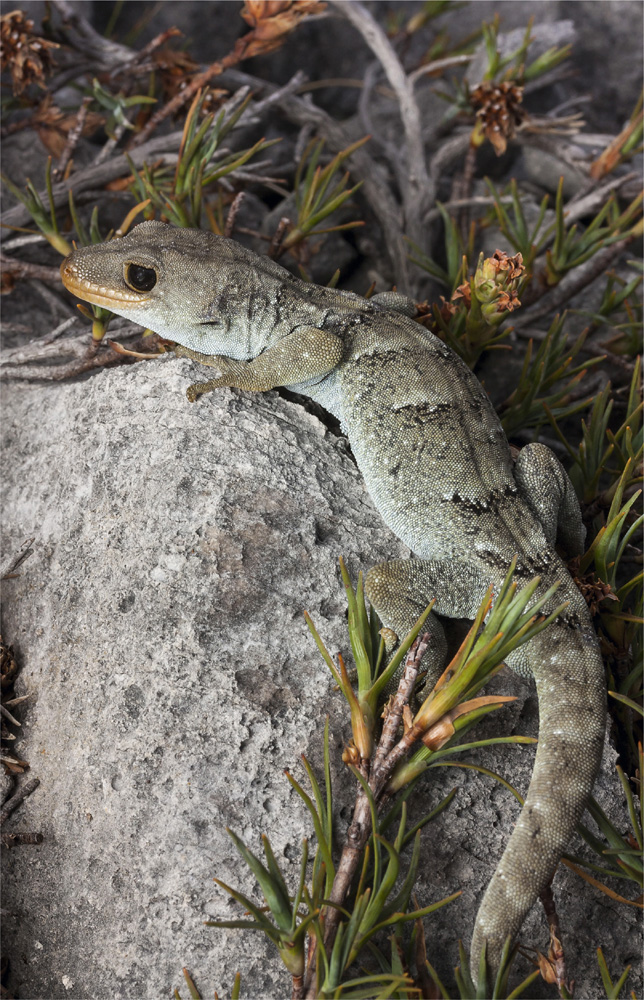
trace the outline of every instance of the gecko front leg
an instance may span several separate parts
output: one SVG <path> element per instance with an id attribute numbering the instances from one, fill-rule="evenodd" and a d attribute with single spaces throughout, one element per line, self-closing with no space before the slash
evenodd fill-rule
<path id="1" fill-rule="evenodd" d="M 266 391 L 275 387 L 303 382 L 315 377 L 322 377 L 330 373 L 342 360 L 343 343 L 340 338 L 329 332 L 314 327 L 302 326 L 289 334 L 251 360 L 239 360 L 223 355 L 205 355 L 180 345 L 174 348 L 178 356 L 190 358 L 208 366 L 217 368 L 221 373 L 218 377 L 203 383 L 195 383 L 187 389 L 188 400 L 194 402 L 198 396 L 220 387 L 234 387 L 251 391 Z"/>

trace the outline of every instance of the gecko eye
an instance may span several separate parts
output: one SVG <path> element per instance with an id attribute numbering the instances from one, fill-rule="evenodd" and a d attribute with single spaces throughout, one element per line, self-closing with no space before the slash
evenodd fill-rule
<path id="1" fill-rule="evenodd" d="M 147 267 L 134 263 L 126 263 L 124 270 L 124 275 L 126 284 L 135 291 L 144 292 L 149 292 L 154 288 L 157 282 L 157 276 L 156 272 L 153 268 Z"/>

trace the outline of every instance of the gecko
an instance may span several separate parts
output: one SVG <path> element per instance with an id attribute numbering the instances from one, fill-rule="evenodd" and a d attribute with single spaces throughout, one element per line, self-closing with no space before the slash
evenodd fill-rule
<path id="1" fill-rule="evenodd" d="M 436 605 L 425 626 L 432 640 L 425 656 L 430 678 L 439 676 L 447 652 L 443 618 L 473 619 L 490 582 L 498 590 L 516 554 L 515 579 L 521 584 L 539 575 L 542 591 L 558 581 L 557 602 L 569 602 L 553 624 L 508 656 L 509 666 L 535 680 L 539 704 L 539 738 L 533 772 L 523 808 L 479 907 L 469 958 L 475 977 L 484 944 L 491 969 L 497 968 L 506 937 L 515 938 L 528 911 L 549 883 L 584 808 L 600 764 L 605 727 L 606 699 L 603 663 L 587 606 L 556 547 L 568 557 L 582 552 L 585 533 L 574 488 L 554 452 L 540 443 L 527 444 L 514 460 L 495 409 L 475 375 L 450 347 L 414 321 L 415 305 L 398 292 L 383 292 L 368 300 L 356 294 L 304 282 L 272 260 L 213 233 L 150 221 L 137 225 L 127 237 L 74 250 L 61 264 L 61 277 L 69 292 L 151 329 L 176 343 L 176 352 L 217 370 L 215 378 L 189 386 L 189 401 L 221 386 L 261 392 L 282 386 L 311 398 L 339 419 L 376 508 L 387 525 L 412 550 L 413 558 L 382 563 L 368 570 L 364 591 L 385 625 L 404 637 L 433 597 Z"/>

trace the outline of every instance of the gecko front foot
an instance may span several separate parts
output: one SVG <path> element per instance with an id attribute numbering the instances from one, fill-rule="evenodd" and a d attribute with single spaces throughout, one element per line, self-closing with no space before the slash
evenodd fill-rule
<path id="1" fill-rule="evenodd" d="M 190 402 L 194 402 L 198 396 L 209 392 L 217 388 L 236 386 L 239 378 L 242 373 L 244 363 L 235 360 L 223 355 L 206 355 L 177 344 L 174 349 L 176 355 L 180 357 L 186 357 L 206 366 L 218 369 L 221 375 L 206 382 L 192 384 L 187 390 L 187 397 Z"/>

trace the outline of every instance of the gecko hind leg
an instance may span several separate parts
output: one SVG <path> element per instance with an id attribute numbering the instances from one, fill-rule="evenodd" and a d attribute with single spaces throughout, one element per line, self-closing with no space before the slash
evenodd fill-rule
<path id="1" fill-rule="evenodd" d="M 551 449 L 541 443 L 533 443 L 525 446 L 519 453 L 514 469 L 514 477 L 522 497 L 542 526 L 547 539 L 554 546 L 556 541 L 569 556 L 580 555 L 584 550 L 585 530 L 581 517 L 579 502 L 572 483 L 565 470 Z"/>
<path id="2" fill-rule="evenodd" d="M 431 613 L 422 629 L 431 636 L 429 648 L 423 660 L 423 666 L 428 668 L 423 697 L 429 693 L 444 668 L 448 647 L 445 631 L 438 616 L 453 618 L 474 618 L 478 606 L 477 593 L 482 597 L 486 589 L 471 568 L 452 563 L 414 558 L 378 564 L 368 571 L 365 582 L 365 594 L 375 608 L 384 624 L 389 627 L 402 639 L 410 630 L 432 599 L 437 598 L 435 609 L 438 614 Z"/>
<path id="3" fill-rule="evenodd" d="M 398 312 L 411 318 L 415 318 L 418 311 L 415 301 L 411 298 L 401 293 L 393 291 L 386 291 L 374 294 L 369 301 L 391 311 Z"/>

